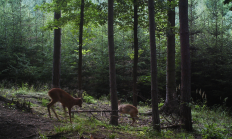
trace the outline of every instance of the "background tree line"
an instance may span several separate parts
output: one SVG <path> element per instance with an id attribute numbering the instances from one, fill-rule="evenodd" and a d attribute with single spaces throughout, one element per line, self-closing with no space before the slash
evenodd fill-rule
<path id="1" fill-rule="evenodd" d="M 66 9 L 62 9 L 62 22 L 58 23 L 53 22 L 53 13 L 46 7 L 46 3 L 52 3 L 52 1 L 38 0 L 33 2 L 26 0 L 1 0 L 0 11 L 1 24 L 0 33 L 0 80 L 20 84 L 23 82 L 33 85 L 46 83 L 51 85 L 52 77 L 53 41 L 53 33 L 51 30 L 54 24 L 62 24 L 61 68 L 61 87 L 78 88 L 78 83 L 79 35 L 79 27 L 80 1 L 68 1 Z M 223 5 L 223 1 L 211 0 L 189 0 L 189 19 L 190 41 L 192 97 L 197 100 L 202 98 L 202 93 L 206 94 L 208 104 L 211 105 L 218 103 L 223 103 L 225 98 L 231 99 L 231 64 L 232 60 L 231 55 L 231 14 L 229 10 L 230 5 Z M 85 6 L 85 19 L 83 32 L 82 88 L 97 97 L 109 94 L 109 72 L 107 32 L 107 2 L 86 1 Z M 133 66 L 134 54 L 133 11 L 127 9 L 134 6 L 132 1 L 121 1 L 119 0 L 115 2 L 115 19 L 114 32 L 115 54 L 117 92 L 120 97 L 131 100 L 133 95 Z M 148 27 L 148 12 L 145 1 L 141 1 L 138 5 L 138 53 L 137 76 L 137 90 L 140 102 L 151 98 L 150 93 L 151 89 L 149 36 Z M 157 52 L 157 62 L 158 82 L 159 98 L 165 98 L 166 86 L 167 32 L 169 27 L 167 21 L 167 2 L 158 0 L 155 3 L 156 36 Z M 176 85 L 178 89 L 180 82 L 180 46 L 178 30 L 179 27 L 178 16 L 176 16 L 175 33 L 175 45 Z M 40 10 L 35 10 L 34 7 L 45 3 L 45 7 Z M 176 7 L 176 15 L 179 11 Z M 41 11 L 47 11 L 46 13 Z M 227 103 L 231 102 L 227 100 Z"/>

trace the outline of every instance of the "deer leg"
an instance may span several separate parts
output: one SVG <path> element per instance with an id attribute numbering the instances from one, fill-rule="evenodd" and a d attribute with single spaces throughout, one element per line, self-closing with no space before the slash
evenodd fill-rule
<path id="1" fill-rule="evenodd" d="M 54 106 L 51 107 L 51 108 L 55 115 L 58 120 L 59 120 L 59 119 L 56 112 L 55 111 Z"/>
<path id="2" fill-rule="evenodd" d="M 72 124 L 71 117 L 71 108 L 68 108 L 69 115 L 70 121 L 71 125 Z"/>
<path id="3" fill-rule="evenodd" d="M 57 103 L 56 102 L 52 100 L 47 106 L 48 111 L 49 115 L 50 119 L 51 118 L 50 107 L 51 107 L 55 104 L 53 103 Z"/>
<path id="4" fill-rule="evenodd" d="M 135 116 L 132 114 L 130 114 L 131 117 L 133 121 L 131 125 L 133 125 L 135 121 Z"/>
<path id="5" fill-rule="evenodd" d="M 61 106 L 63 106 L 64 114 L 66 122 L 67 122 L 66 110 L 64 105 Z"/>

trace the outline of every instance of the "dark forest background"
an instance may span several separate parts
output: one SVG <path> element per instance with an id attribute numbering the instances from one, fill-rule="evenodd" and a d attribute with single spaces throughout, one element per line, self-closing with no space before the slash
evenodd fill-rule
<path id="1" fill-rule="evenodd" d="M 53 34 L 52 22 L 54 19 L 53 12 L 35 9 L 35 5 L 40 5 L 46 2 L 52 2 L 49 0 L 0 0 L 0 79 L 3 85 L 21 85 L 26 83 L 29 85 L 39 86 L 44 85 L 51 86 L 52 78 L 53 56 Z M 231 21 L 232 13 L 229 11 L 230 5 L 224 5 L 222 0 L 189 0 L 189 23 L 190 39 L 192 100 L 199 100 L 206 99 L 209 106 L 210 105 L 225 103 L 230 106 L 232 105 L 232 58 Z M 107 26 L 107 3 L 103 1 L 86 1 L 83 39 L 82 88 L 97 98 L 109 94 L 109 62 L 108 49 Z M 134 5 L 131 1 L 120 1 L 115 1 L 115 23 L 114 28 L 116 73 L 117 91 L 119 98 L 123 98 L 132 101 L 132 95 L 133 79 L 132 75 L 133 67 L 134 50 L 133 27 L 133 11 L 128 10 Z M 61 88 L 78 89 L 78 71 L 79 25 L 80 1 L 77 0 L 72 2 L 66 11 L 73 11 L 70 13 L 66 12 L 62 13 L 63 20 L 62 31 L 61 62 L 61 77 L 60 84 Z M 138 12 L 139 17 L 138 34 L 138 69 L 137 88 L 139 101 L 151 100 L 150 73 L 150 54 L 148 24 L 148 13 L 145 4 L 141 3 Z M 166 93 L 166 86 L 167 30 L 168 27 L 165 1 L 156 0 L 156 17 L 155 18 L 157 27 L 156 36 L 157 56 L 158 82 L 159 98 L 165 99 Z M 176 67 L 176 89 L 179 94 L 180 76 L 180 46 L 178 30 L 179 26 L 179 20 L 177 15 L 176 17 L 176 35 L 175 33 L 176 57 L 175 61 Z M 178 14 L 178 8 L 176 8 L 176 15 Z M 202 99 L 203 93 L 206 94 Z"/>

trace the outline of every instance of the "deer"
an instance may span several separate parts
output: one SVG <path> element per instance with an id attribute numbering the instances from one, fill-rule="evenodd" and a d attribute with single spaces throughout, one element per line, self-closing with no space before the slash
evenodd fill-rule
<path id="1" fill-rule="evenodd" d="M 122 104 L 121 106 L 121 102 L 119 99 L 118 104 L 118 109 L 119 113 L 124 114 L 130 114 L 131 117 L 133 121 L 131 125 L 133 125 L 136 120 L 137 119 L 138 119 L 137 113 L 138 115 L 138 109 L 134 106 L 130 104 Z"/>
<path id="2" fill-rule="evenodd" d="M 48 93 L 49 97 L 50 95 L 51 101 L 47 106 L 48 111 L 50 119 L 51 117 L 50 108 L 51 108 L 55 115 L 58 120 L 59 120 L 59 119 L 53 107 L 53 106 L 56 102 L 60 102 L 62 105 L 64 110 L 65 116 L 65 120 L 66 118 L 66 111 L 65 107 L 69 108 L 68 109 L 69 116 L 70 120 L 71 125 L 72 124 L 71 117 L 71 108 L 75 105 L 79 105 L 77 106 L 82 107 L 82 98 L 75 98 L 73 97 L 69 94 L 63 90 L 59 88 L 55 88 L 51 89 Z"/>

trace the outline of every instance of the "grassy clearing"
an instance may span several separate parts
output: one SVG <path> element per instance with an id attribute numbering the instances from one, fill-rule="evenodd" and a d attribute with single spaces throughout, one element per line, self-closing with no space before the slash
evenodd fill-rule
<path id="1" fill-rule="evenodd" d="M 64 125 L 59 127 L 54 127 L 54 130 L 57 134 L 62 133 L 64 137 L 71 137 L 75 134 L 82 135 L 86 137 L 90 135 L 97 135 L 101 134 L 108 138 L 127 138 L 131 137 L 140 139 L 144 138 L 148 139 L 159 138 L 195 138 L 195 136 L 199 136 L 203 138 L 214 138 L 221 139 L 228 138 L 232 139 L 232 119 L 227 110 L 224 106 L 217 106 L 210 108 L 204 104 L 196 104 L 192 105 L 192 116 L 194 132 L 190 133 L 184 131 L 179 129 L 168 129 L 163 130 L 159 133 L 152 130 L 149 123 L 145 126 L 135 125 L 137 126 L 131 126 L 127 124 L 116 126 L 109 125 L 109 121 L 99 121 L 93 117 L 89 117 L 82 113 L 76 114 L 74 118 L 72 118 L 73 122 L 72 125 L 64 120 L 64 118 L 61 118 Z M 47 109 L 46 107 L 49 102 L 47 94 L 48 88 L 45 86 L 40 90 L 34 88 L 34 86 L 29 87 L 27 84 L 22 84 L 22 86 L 12 87 L 10 89 L 6 89 L 1 85 L 0 91 L 0 95 L 10 99 L 13 97 L 19 99 L 21 95 L 25 96 L 29 96 L 28 98 L 31 102 L 31 106 L 34 112 L 41 116 L 48 117 Z M 111 105 L 108 96 L 103 96 L 98 100 L 84 92 L 84 101 L 86 106 L 92 105 L 96 105 L 95 107 L 101 103 L 100 105 Z M 142 102 L 138 107 L 139 112 L 144 113 L 151 110 L 150 106 Z M 59 107 L 55 107 L 58 115 L 63 115 L 63 109 Z M 151 117 L 140 115 L 140 119 L 145 120 Z M 46 135 L 41 134 L 39 138 L 46 138 Z M 166 120 L 164 120 L 161 115 L 161 122 Z"/>

